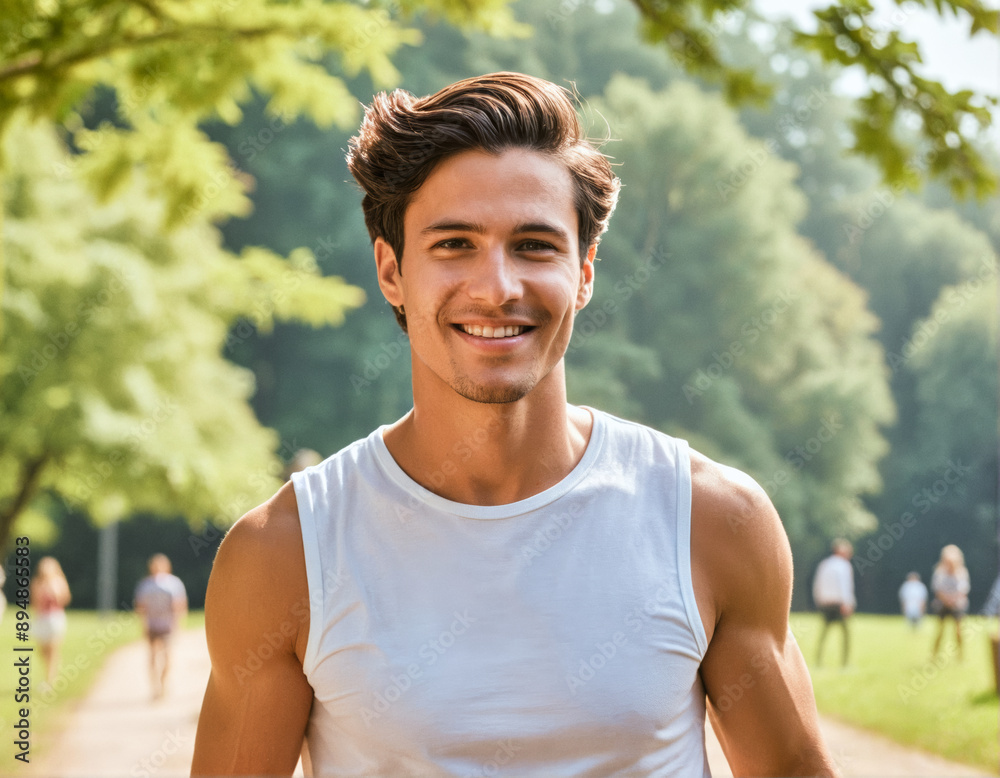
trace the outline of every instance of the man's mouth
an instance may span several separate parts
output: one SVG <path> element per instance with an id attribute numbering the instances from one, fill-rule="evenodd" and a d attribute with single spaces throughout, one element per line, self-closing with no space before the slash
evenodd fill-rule
<path id="1" fill-rule="evenodd" d="M 533 328 L 525 325 L 509 326 L 495 326 L 472 324 L 459 324 L 455 326 L 471 336 L 496 339 L 514 337 L 519 335 Z"/>

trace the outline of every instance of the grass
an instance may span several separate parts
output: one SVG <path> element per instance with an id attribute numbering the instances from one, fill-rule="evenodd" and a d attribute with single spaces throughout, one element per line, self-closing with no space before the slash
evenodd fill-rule
<path id="1" fill-rule="evenodd" d="M 67 630 L 60 652 L 60 669 L 50 688 L 44 685 L 45 673 L 42 658 L 33 639 L 23 643 L 15 639 L 15 607 L 8 606 L 0 623 L 0 641 L 6 648 L 9 659 L 3 662 L 9 668 L 0 674 L 0 731 L 12 732 L 20 718 L 18 711 L 22 707 L 30 708 L 30 718 L 33 762 L 37 754 L 34 742 L 54 742 L 52 737 L 39 738 L 39 734 L 59 732 L 62 717 L 71 710 L 73 703 L 85 695 L 96 678 L 105 660 L 118 648 L 143 636 L 141 622 L 133 612 L 119 612 L 103 617 L 93 611 L 69 610 Z M 18 677 L 12 666 L 13 661 L 24 654 L 12 651 L 21 647 L 35 647 L 30 654 L 30 702 L 18 703 L 14 698 Z M 203 613 L 189 615 L 187 627 L 203 624 Z"/>
<path id="2" fill-rule="evenodd" d="M 792 614 L 792 629 L 809 665 L 819 710 L 824 714 L 882 734 L 894 740 L 960 762 L 994 770 L 1000 757 L 997 735 L 998 706 L 988 635 L 996 633 L 996 620 L 970 616 L 963 621 L 964 660 L 958 660 L 951 622 L 936 660 L 931 661 L 931 649 L 938 626 L 937 618 L 925 618 L 915 633 L 901 616 L 855 615 L 851 620 L 851 656 L 848 668 L 840 668 L 840 630 L 832 629 L 826 640 L 823 666 L 816 667 L 815 656 L 822 618 L 817 614 Z"/>

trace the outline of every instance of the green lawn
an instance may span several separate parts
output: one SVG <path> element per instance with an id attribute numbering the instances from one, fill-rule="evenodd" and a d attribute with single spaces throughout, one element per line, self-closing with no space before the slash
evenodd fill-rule
<path id="1" fill-rule="evenodd" d="M 19 720 L 18 709 L 29 707 L 32 741 L 42 732 L 58 731 L 61 716 L 69 710 L 72 703 L 86 693 L 107 657 L 117 648 L 142 636 L 141 622 L 133 612 L 119 612 L 103 618 L 93 611 L 69 610 L 67 632 L 61 648 L 60 669 L 50 689 L 43 685 L 45 670 L 38 649 L 30 653 L 30 703 L 17 703 L 13 695 L 19 679 L 12 663 L 25 654 L 15 652 L 13 648 L 34 647 L 34 641 L 23 643 L 15 639 L 15 607 L 8 606 L 0 623 L 0 645 L 6 646 L 6 670 L 0 673 L 0 730 L 11 733 Z M 188 627 L 203 624 L 203 614 L 199 612 L 189 615 Z M 37 752 L 33 744 L 31 757 L 33 762 Z"/>
<path id="2" fill-rule="evenodd" d="M 851 724 L 881 733 L 895 741 L 995 771 L 998 760 L 998 698 L 995 691 L 988 635 L 997 631 L 997 620 L 971 616 L 964 621 L 964 660 L 958 661 L 950 622 L 937 661 L 931 661 L 931 650 L 937 627 L 937 618 L 926 618 L 915 633 L 902 617 L 858 614 L 851 619 L 852 655 L 847 669 L 840 668 L 840 631 L 832 629 L 826 640 L 822 667 L 815 667 L 815 653 L 822 618 L 817 614 L 792 614 L 792 629 L 809 665 L 820 712 Z"/>

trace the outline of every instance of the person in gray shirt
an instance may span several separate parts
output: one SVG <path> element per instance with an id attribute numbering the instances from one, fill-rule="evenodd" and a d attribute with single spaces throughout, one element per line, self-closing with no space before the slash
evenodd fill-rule
<path id="1" fill-rule="evenodd" d="M 134 598 L 136 611 L 144 620 L 144 633 L 148 639 L 150 650 L 150 673 L 154 700 L 163 696 L 169 668 L 169 638 L 185 617 L 187 609 L 187 597 L 183 582 L 171 572 L 171 562 L 163 553 L 157 553 L 148 560 L 149 575 L 138 584 Z"/>

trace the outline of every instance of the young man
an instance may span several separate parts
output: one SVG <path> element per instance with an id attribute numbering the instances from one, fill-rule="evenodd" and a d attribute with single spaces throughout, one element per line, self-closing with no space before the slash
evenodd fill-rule
<path id="1" fill-rule="evenodd" d="M 853 556 L 853 545 L 845 539 L 835 539 L 831 545 L 831 554 L 822 561 L 816 571 L 813 581 L 813 599 L 823 618 L 823 625 L 818 642 L 816 659 L 817 667 L 821 664 L 825 641 L 831 624 L 838 624 L 842 631 L 842 666 L 847 666 L 849 658 L 849 648 L 850 644 L 848 622 L 856 606 L 854 587 L 853 568 L 850 561 Z"/>
<path id="2" fill-rule="evenodd" d="M 220 548 L 209 586 L 206 617 L 213 667 L 200 720 L 194 763 L 195 774 L 289 774 L 300 755 L 315 774 L 401 776 L 406 775 L 631 776 L 708 774 L 703 741 L 706 704 L 736 774 L 829 775 L 834 768 L 821 740 L 808 673 L 788 628 L 792 567 L 786 535 L 766 495 L 749 477 L 690 451 L 682 440 L 567 402 L 563 359 L 577 314 L 593 295 L 596 247 L 617 199 L 618 183 L 606 159 L 584 139 L 567 92 L 535 77 L 503 73 L 462 81 L 419 101 L 401 91 L 375 98 L 350 149 L 349 168 L 362 187 L 380 286 L 411 340 L 414 405 L 406 416 L 293 478 L 274 498 L 238 521 Z"/>

